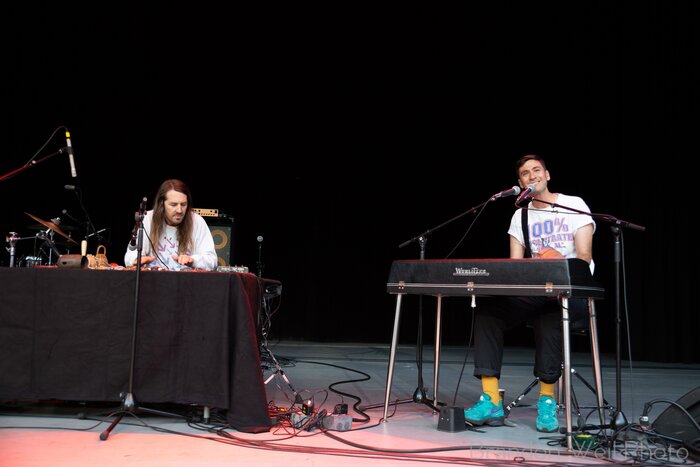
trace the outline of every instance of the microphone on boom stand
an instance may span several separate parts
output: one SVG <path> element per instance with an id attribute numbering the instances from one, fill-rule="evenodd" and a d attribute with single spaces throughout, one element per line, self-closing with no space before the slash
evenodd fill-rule
<path id="1" fill-rule="evenodd" d="M 257 235 L 258 249 L 258 259 L 256 264 L 257 268 L 257 273 L 258 277 L 262 277 L 263 273 L 262 252 L 262 248 L 263 236 L 259 235 L 258 237 Z"/>
<path id="2" fill-rule="evenodd" d="M 107 440 L 112 431 L 126 414 L 134 414 L 141 412 L 177 418 L 185 418 L 183 416 L 151 408 L 146 408 L 138 405 L 134 393 L 135 366 L 137 343 L 137 336 L 141 270 L 141 262 L 144 230 L 143 221 L 147 207 L 147 198 L 143 197 L 139 207 L 139 211 L 135 213 L 135 220 L 136 224 L 132 233 L 132 241 L 137 252 L 136 266 L 135 271 L 131 348 L 127 390 L 120 394 L 121 400 L 121 406 L 120 410 L 112 414 L 115 418 L 107 428 L 100 434 L 99 439 L 103 441 Z"/>

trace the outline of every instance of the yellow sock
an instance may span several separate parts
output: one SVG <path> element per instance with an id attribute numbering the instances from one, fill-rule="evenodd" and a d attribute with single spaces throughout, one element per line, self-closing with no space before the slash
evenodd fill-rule
<path id="1" fill-rule="evenodd" d="M 500 401 L 500 397 L 498 389 L 499 387 L 499 382 L 498 378 L 491 376 L 482 376 L 481 379 L 483 392 L 491 397 L 491 401 L 494 405 L 498 405 Z"/>
<path id="2" fill-rule="evenodd" d="M 540 397 L 544 396 L 548 396 L 556 400 L 554 392 L 555 383 L 544 383 L 540 381 Z"/>

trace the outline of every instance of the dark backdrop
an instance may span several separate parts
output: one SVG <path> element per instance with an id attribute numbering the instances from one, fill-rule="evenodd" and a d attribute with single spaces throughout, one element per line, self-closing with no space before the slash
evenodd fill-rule
<path id="1" fill-rule="evenodd" d="M 699 321 L 691 292 L 698 285 L 697 254 L 690 232 L 698 121 L 698 8 L 693 1 L 672 2 L 608 2 L 567 5 L 530 2 L 454 9 L 362 6 L 306 7 L 241 7 L 231 12 L 198 5 L 92 7 L 9 7 L 4 15 L 3 40 L 2 175 L 57 151 L 66 144 L 59 126 L 71 130 L 78 175 L 72 179 L 66 155 L 54 156 L 0 184 L 4 208 L 0 230 L 34 236 L 27 212 L 46 220 L 67 212 L 84 218 L 76 193 L 63 188 L 67 184 L 78 185 L 86 211 L 97 229 L 107 228 L 105 242 L 110 261 L 121 263 L 141 197 L 151 198 L 162 179 L 177 177 L 191 184 L 195 207 L 218 209 L 234 217 L 233 262 L 256 270 L 260 234 L 265 275 L 283 282 L 282 303 L 272 319 L 271 337 L 337 341 L 389 342 L 395 301 L 385 290 L 389 266 L 394 259 L 419 257 L 418 244 L 397 248 L 401 243 L 460 214 L 515 183 L 514 161 L 525 153 L 537 153 L 547 158 L 552 190 L 582 196 L 594 211 L 647 227 L 645 232 L 623 230 L 622 347 L 626 357 L 629 340 L 633 359 L 681 362 L 700 362 Z M 428 236 L 426 258 L 463 257 L 507 257 L 507 226 L 514 207 L 511 198 L 490 203 L 480 216 L 467 215 Z M 599 303 L 603 351 L 615 351 L 614 238 L 608 224 L 600 221 L 594 240 L 597 279 L 607 288 L 607 298 Z M 447 299 L 445 342 L 467 345 L 470 311 L 464 299 Z M 415 342 L 417 297 L 409 297 L 401 334 L 403 342 Z M 511 344 L 532 343 L 526 327 L 508 337 Z M 431 341 L 432 303 L 427 298 L 426 341 Z M 32 254 L 33 240 L 18 242 L 18 254 Z M 7 265 L 10 257 L 4 251 L 0 263 Z"/>

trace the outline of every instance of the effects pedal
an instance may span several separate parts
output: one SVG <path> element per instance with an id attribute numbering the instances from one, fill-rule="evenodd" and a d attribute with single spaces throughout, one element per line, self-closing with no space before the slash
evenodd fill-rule
<path id="1" fill-rule="evenodd" d="M 291 421 L 293 428 L 297 429 L 301 429 L 306 428 L 306 426 L 310 420 L 310 416 L 295 412 L 291 414 Z"/>
<path id="2" fill-rule="evenodd" d="M 345 414 L 332 414 L 334 415 L 329 415 L 323 418 L 322 424 L 323 428 L 327 430 L 340 431 L 349 431 L 352 427 L 352 416 Z"/>

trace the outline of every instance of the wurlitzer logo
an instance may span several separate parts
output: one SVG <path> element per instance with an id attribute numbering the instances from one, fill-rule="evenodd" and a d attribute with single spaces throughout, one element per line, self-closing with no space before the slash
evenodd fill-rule
<path id="1" fill-rule="evenodd" d="M 453 276 L 488 276 L 491 274 L 487 270 L 474 267 L 468 269 L 457 267 L 454 272 Z"/>

